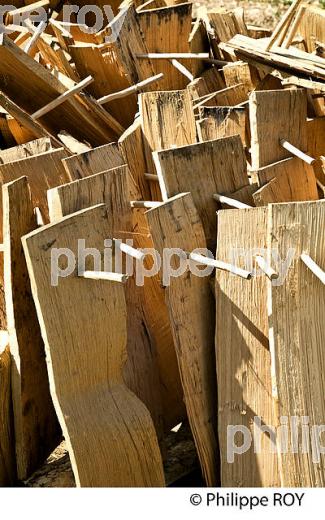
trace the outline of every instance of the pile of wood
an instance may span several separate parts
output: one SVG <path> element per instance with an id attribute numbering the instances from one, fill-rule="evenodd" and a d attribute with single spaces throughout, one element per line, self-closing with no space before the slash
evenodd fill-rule
<path id="1" fill-rule="evenodd" d="M 169 431 L 188 417 L 205 482 L 209 486 L 325 486 L 324 452 L 317 426 L 325 423 L 325 299 L 325 201 L 325 11 L 295 0 L 274 31 L 246 25 L 242 8 L 192 11 L 192 4 L 166 0 L 109 2 L 115 13 L 97 33 L 74 20 L 67 22 L 63 16 L 64 2 L 42 0 L 36 3 L 16 2 L 25 25 L 14 25 L 16 10 L 7 13 L 0 37 L 0 153 L 2 256 L 0 275 L 0 414 L 0 485 L 13 485 L 29 477 L 65 437 L 77 486 L 164 486 L 164 439 Z M 171 274 L 166 284 L 163 264 L 157 271 L 153 247 L 165 261 L 167 251 L 181 250 L 184 257 L 168 256 Z M 32 16 L 39 6 L 46 8 L 46 20 L 32 24 Z M 240 432 L 251 441 L 240 454 Z M 285 450 L 284 439 L 295 437 L 296 444 Z M 188 265 L 177 275 L 180 260 Z M 152 276 L 138 277 L 141 268 Z M 303 436 L 303 448 L 294 449 Z"/>

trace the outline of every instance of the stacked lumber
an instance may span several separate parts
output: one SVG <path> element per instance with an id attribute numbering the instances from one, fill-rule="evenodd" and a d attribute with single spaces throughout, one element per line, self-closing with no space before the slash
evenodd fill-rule
<path id="1" fill-rule="evenodd" d="M 89 12 L 84 22 L 63 19 L 65 2 L 44 0 L 35 3 L 21 1 L 6 13 L 0 37 L 0 226 L 2 238 L 0 276 L 0 485 L 12 486 L 29 478 L 65 438 L 77 487 L 165 487 L 166 438 L 169 432 L 188 419 L 205 485 L 234 487 L 325 486 L 325 470 L 320 428 L 325 422 L 324 292 L 325 276 L 325 57 L 324 11 L 295 0 L 273 31 L 246 25 L 243 9 L 192 9 L 192 3 L 166 0 L 112 2 L 111 20 L 105 11 L 102 27 L 94 29 L 94 18 Z M 44 7 L 45 20 L 33 22 L 32 14 Z M 17 15 L 24 17 L 24 24 L 16 24 Z"/>

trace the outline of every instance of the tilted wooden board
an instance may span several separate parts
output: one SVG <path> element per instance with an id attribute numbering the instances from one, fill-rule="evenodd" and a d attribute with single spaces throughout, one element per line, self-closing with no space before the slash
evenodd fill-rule
<path id="1" fill-rule="evenodd" d="M 149 53 L 190 53 L 190 48 L 189 39 L 191 30 L 192 14 L 192 4 L 183 2 L 185 3 L 157 9 L 143 10 L 138 13 L 137 17 L 141 30 L 145 37 L 145 42 Z M 159 83 L 159 90 L 173 90 L 185 88 L 189 80 L 183 75 L 171 64 L 169 60 L 164 59 L 162 60 L 152 60 L 154 69 L 156 74 L 163 72 L 164 76 Z M 184 65 L 188 67 L 191 60 L 184 60 Z"/>
<path id="2" fill-rule="evenodd" d="M 122 373 L 126 358 L 127 326 L 126 305 L 123 285 L 117 282 L 97 281 L 77 277 L 76 268 L 68 277 L 58 279 L 58 286 L 51 285 L 51 255 L 52 247 L 69 249 L 76 259 L 78 252 L 78 239 L 83 238 L 88 246 L 103 251 L 104 241 L 111 233 L 106 207 L 101 205 L 74 214 L 29 234 L 22 239 L 34 297 L 46 350 L 52 398 L 67 442 L 77 486 L 107 487 L 164 486 L 164 479 L 161 458 L 154 428 L 149 412 L 143 404 L 124 384 Z M 93 263 L 88 255 L 85 269 L 93 269 Z"/>
<path id="3" fill-rule="evenodd" d="M 234 192 L 248 184 L 248 177 L 246 171 L 246 162 L 243 148 L 240 137 L 238 135 L 173 149 L 158 151 L 153 154 L 164 200 L 183 192 L 191 192 L 194 202 L 203 225 L 207 241 L 209 247 L 214 245 L 216 240 L 216 213 L 217 205 L 213 198 L 214 193 L 222 194 Z"/>
<path id="4" fill-rule="evenodd" d="M 205 106 L 200 109 L 200 116 L 201 120 L 196 124 L 198 125 L 200 141 L 206 141 L 234 135 L 240 135 L 243 145 L 246 146 L 246 112 L 245 108 L 239 107 L 207 107 Z"/>
<path id="5" fill-rule="evenodd" d="M 175 146 L 189 145 L 196 142 L 196 133 L 195 120 L 190 95 L 187 90 L 180 90 L 178 91 L 164 91 L 144 93 L 139 95 L 139 103 L 142 125 L 147 166 L 147 173 L 155 173 L 155 168 L 152 159 L 152 152 L 158 150 L 165 149 Z"/>
<path id="6" fill-rule="evenodd" d="M 227 425 L 246 427 L 254 440 L 254 417 L 260 418 L 262 425 L 274 426 L 275 422 L 271 388 L 271 364 L 268 337 L 267 296 L 266 277 L 261 274 L 249 280 L 244 279 L 231 273 L 216 269 L 216 341 L 218 400 L 218 421 L 221 462 L 221 486 L 250 487 L 275 487 L 280 484 L 278 479 L 276 446 L 275 439 L 269 438 L 267 432 L 261 433 L 261 449 L 254 453 L 254 443 L 243 453 L 233 453 L 233 462 L 231 462 L 231 452 L 233 444 L 241 446 L 241 438 L 232 437 Z M 217 259 L 251 271 L 251 264 L 255 267 L 252 257 L 254 253 L 266 254 L 267 222 L 267 208 L 251 208 L 253 209 L 228 210 L 218 211 L 218 220 Z"/>
<path id="7" fill-rule="evenodd" d="M 125 161 L 123 160 L 115 142 L 111 144 L 107 144 L 82 153 L 73 155 L 67 158 L 62 161 L 67 173 L 71 176 L 71 180 L 79 179 L 123 165 Z"/>
<path id="8" fill-rule="evenodd" d="M 166 287 L 166 297 L 184 393 L 185 402 L 190 425 L 198 452 L 203 473 L 208 486 L 216 486 L 218 482 L 219 457 L 217 435 L 217 396 L 215 362 L 214 335 L 215 318 L 214 313 L 214 303 L 208 276 L 200 277 L 188 270 L 181 275 L 170 279 L 170 285 Z M 160 206 L 147 212 L 149 225 L 155 247 L 162 259 L 167 248 L 179 248 L 184 251 L 190 252 L 197 248 L 206 248 L 206 242 L 202 225 L 190 194 L 180 194 Z M 177 260 L 170 262 L 173 269 L 177 268 Z"/>
<path id="9" fill-rule="evenodd" d="M 263 185 L 259 190 L 254 193 L 253 197 L 256 206 L 262 206 L 274 202 L 290 202 L 297 201 L 318 200 L 318 193 L 316 179 L 312 166 L 306 164 L 298 158 L 289 158 L 259 169 L 255 173 Z"/>
<path id="10" fill-rule="evenodd" d="M 289 152 L 280 145 L 280 139 L 284 139 L 303 151 L 307 151 L 307 136 L 306 129 L 307 107 L 307 101 L 306 92 L 302 89 L 276 90 L 258 91 L 251 93 L 249 102 L 250 112 L 250 116 L 252 168 L 257 169 L 280 160 L 291 156 Z"/>
<path id="11" fill-rule="evenodd" d="M 181 385 L 175 350 L 166 303 L 165 304 L 164 290 L 157 275 L 145 277 L 141 296 L 146 325 L 151 339 L 156 347 L 159 372 L 164 428 L 166 432 L 183 420 L 185 416 L 185 409 L 183 399 L 183 391 Z M 131 200 L 148 200 L 153 182 L 149 184 L 144 177 L 146 170 L 141 124 L 139 118 L 134 123 L 121 137 L 119 141 L 119 146 L 128 165 L 130 171 L 129 196 Z M 132 228 L 134 232 L 134 247 L 151 249 L 154 247 L 148 225 L 144 209 L 132 209 Z M 145 259 L 146 268 L 150 269 L 150 263 L 148 255 Z"/>
<path id="12" fill-rule="evenodd" d="M 268 247 L 277 251 L 280 258 L 291 260 L 281 285 L 268 285 L 270 343 L 272 358 L 273 394 L 277 404 L 277 425 L 281 424 L 280 417 L 288 418 L 289 445 L 284 442 L 283 454 L 279 448 L 280 469 L 282 480 L 281 484 L 286 487 L 325 487 L 324 454 L 321 450 L 317 463 L 317 441 L 322 445 L 321 434 L 311 429 L 315 426 L 323 425 L 325 420 L 324 385 L 324 346 L 325 330 L 324 285 L 306 266 L 300 259 L 301 252 L 307 254 L 324 270 L 325 266 L 325 246 L 323 229 L 325 224 L 325 205 L 323 201 L 313 202 L 282 204 L 273 204 L 269 206 L 268 226 Z M 307 426 L 307 439 L 304 446 L 301 439 L 303 420 Z M 298 431 L 298 450 L 290 437 L 295 439 L 295 432 Z M 297 418 L 297 430 L 294 425 L 293 418 Z"/>
<path id="13" fill-rule="evenodd" d="M 45 138 L 40 138 L 15 147 L 3 150 L 0 151 L 0 164 L 5 164 L 14 161 L 27 158 L 31 156 L 46 152 L 53 148 L 50 137 L 43 137 Z"/>
<path id="14" fill-rule="evenodd" d="M 11 382 L 11 360 L 10 351 L 8 343 L 8 333 L 5 331 L 0 331 L 0 412 L 1 416 L 0 427 L 0 485 L 3 487 L 13 485 L 16 480 L 16 468 L 14 430 L 12 422 Z"/>
<path id="15" fill-rule="evenodd" d="M 27 268 L 21 242 L 21 237 L 37 228 L 28 182 L 26 176 L 3 186 L 4 221 L 3 225 L 4 243 L 4 278 L 6 313 L 11 357 L 11 389 L 13 408 L 17 469 L 18 480 L 23 480 L 30 476 L 50 454 L 60 441 L 61 431 L 55 413 L 50 394 L 44 346 L 40 330 L 35 307 L 31 291 Z"/>
<path id="16" fill-rule="evenodd" d="M 96 204 L 105 203 L 108 213 L 110 234 L 105 238 L 114 238 L 119 239 L 132 238 L 131 231 L 131 213 L 128 198 L 128 170 L 126 165 L 84 178 L 48 191 L 49 210 L 52 223 L 63 217 Z M 134 278 L 132 276 L 126 284 L 127 324 L 128 335 L 127 342 L 128 361 L 124 370 L 126 384 L 147 406 L 153 418 L 159 437 L 162 430 L 162 418 L 157 357 L 155 346 L 151 343 L 143 317 L 141 298 L 141 287 L 136 286 Z"/>

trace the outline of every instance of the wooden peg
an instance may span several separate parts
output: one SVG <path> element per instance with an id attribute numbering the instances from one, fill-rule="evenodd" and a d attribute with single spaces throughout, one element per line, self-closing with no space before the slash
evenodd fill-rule
<path id="1" fill-rule="evenodd" d="M 96 101 L 101 105 L 105 104 L 114 100 L 125 97 L 142 90 L 147 86 L 157 81 L 158 81 L 164 77 L 164 73 L 160 73 L 127 88 L 122 90 L 102 97 Z"/>
<path id="2" fill-rule="evenodd" d="M 235 274 L 243 278 L 248 279 L 252 278 L 252 272 L 237 267 L 231 264 L 221 261 L 205 257 L 202 255 L 194 253 L 191 253 L 189 257 L 192 260 L 203 265 L 214 267 L 214 268 L 230 272 L 230 273 Z"/>
<path id="3" fill-rule="evenodd" d="M 229 197 L 218 194 L 214 194 L 213 197 L 216 201 L 238 209 L 245 209 L 253 207 L 234 199 L 230 198 Z"/>
<path id="4" fill-rule="evenodd" d="M 277 272 L 272 269 L 265 259 L 265 258 L 260 255 L 255 255 L 254 257 L 257 264 L 263 273 L 271 280 L 277 279 L 279 276 Z"/>
<path id="5" fill-rule="evenodd" d="M 182 74 L 190 81 L 194 81 L 194 77 L 188 69 L 177 60 L 175 59 L 171 59 L 171 64 Z"/>
<path id="6" fill-rule="evenodd" d="M 85 271 L 82 273 L 77 275 L 80 276 L 78 277 L 89 279 L 98 280 L 111 281 L 115 281 L 120 283 L 124 283 L 128 280 L 129 276 L 124 274 L 111 272 L 99 271 Z"/>
<path id="7" fill-rule="evenodd" d="M 317 278 L 324 284 L 325 284 L 325 271 L 324 271 L 312 260 L 310 256 L 304 253 L 300 256 L 301 259 L 304 263 Z"/>
<path id="8" fill-rule="evenodd" d="M 305 162 L 310 165 L 313 165 L 316 161 L 316 159 L 311 157 L 303 152 L 287 141 L 283 139 L 280 139 L 280 143 L 282 147 L 288 151 L 293 155 L 299 158 Z"/>
<path id="9" fill-rule="evenodd" d="M 117 247 L 123 252 L 127 255 L 138 260 L 142 261 L 145 257 L 146 256 L 142 251 L 122 242 L 118 239 L 114 239 Z"/>
<path id="10" fill-rule="evenodd" d="M 130 205 L 132 209 L 144 209 L 142 208 L 148 209 L 152 209 L 158 207 L 161 203 L 162 202 L 154 201 L 130 201 Z"/>
<path id="11" fill-rule="evenodd" d="M 65 92 L 49 103 L 31 115 L 31 118 L 34 120 L 38 119 L 57 107 L 69 99 L 69 98 L 78 93 L 85 88 L 95 80 L 92 76 L 89 76 L 83 80 L 70 89 Z"/>
<path id="12" fill-rule="evenodd" d="M 137 54 L 136 57 L 142 59 L 167 59 L 169 60 L 174 59 L 178 60 L 179 59 L 197 59 L 202 60 L 209 59 L 209 53 L 147 53 L 145 54 Z"/>

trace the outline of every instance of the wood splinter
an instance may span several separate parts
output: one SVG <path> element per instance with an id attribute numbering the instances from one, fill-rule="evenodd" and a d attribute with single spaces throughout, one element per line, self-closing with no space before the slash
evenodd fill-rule
<path id="1" fill-rule="evenodd" d="M 145 173 L 144 176 L 146 180 L 154 181 L 159 182 L 159 178 L 158 175 L 155 174 Z"/>
<path id="2" fill-rule="evenodd" d="M 301 259 L 304 263 L 317 278 L 324 284 L 325 284 L 325 271 L 324 271 L 314 262 L 310 256 L 304 253 L 302 253 L 300 257 Z"/>
<path id="3" fill-rule="evenodd" d="M 270 266 L 263 256 L 259 255 L 254 255 L 254 256 L 256 263 L 264 274 L 271 280 L 277 279 L 280 275 L 270 267 Z"/>
<path id="4" fill-rule="evenodd" d="M 206 257 L 202 255 L 194 253 L 191 253 L 189 256 L 190 260 L 192 260 L 203 265 L 214 267 L 217 269 L 223 270 L 239 276 L 248 280 L 252 278 L 252 272 L 237 267 L 231 264 L 221 261 Z"/>
<path id="5" fill-rule="evenodd" d="M 126 283 L 127 279 L 128 281 L 129 276 L 124 274 L 111 272 L 99 271 L 85 271 L 77 275 L 80 276 L 78 277 L 89 279 L 98 280 L 113 281 L 121 283 Z"/>
<path id="6" fill-rule="evenodd" d="M 288 151 L 293 155 L 299 158 L 305 162 L 309 165 L 313 165 L 316 161 L 316 159 L 311 157 L 297 148 L 293 145 L 287 141 L 283 139 L 280 139 L 280 145 L 285 149 Z"/>
<path id="7" fill-rule="evenodd" d="M 253 207 L 251 206 L 250 206 L 235 199 L 233 199 L 229 197 L 218 194 L 214 194 L 213 197 L 216 201 L 237 209 L 245 209 Z"/>

